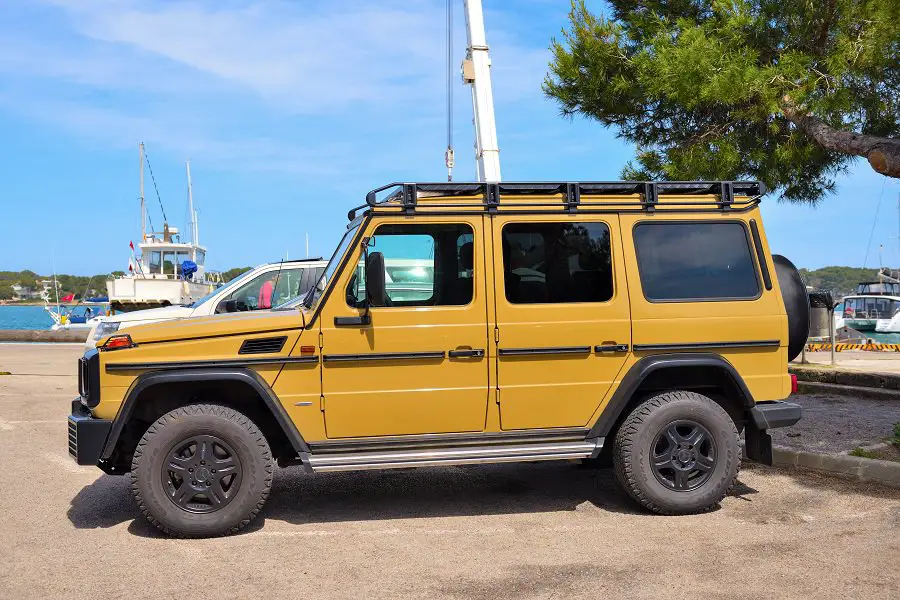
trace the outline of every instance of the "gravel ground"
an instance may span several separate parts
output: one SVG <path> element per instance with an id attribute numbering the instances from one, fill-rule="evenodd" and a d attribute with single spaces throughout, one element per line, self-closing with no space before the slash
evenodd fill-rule
<path id="1" fill-rule="evenodd" d="M 269 503 L 243 535 L 211 540 L 170 540 L 162 537 L 137 513 L 126 478 L 102 475 L 96 468 L 76 466 L 67 456 L 65 419 L 76 382 L 72 372 L 78 348 L 12 347 L 0 344 L 0 370 L 31 374 L 0 377 L 0 599 L 59 598 L 181 598 L 197 596 L 235 598 L 446 598 L 499 600 L 527 598 L 652 598 L 686 596 L 708 599 L 759 598 L 900 598 L 900 491 L 798 471 L 745 465 L 733 494 L 711 513 L 687 517 L 656 517 L 638 509 L 616 486 L 612 474 L 565 462 L 307 475 L 298 468 L 278 470 Z"/>
<path id="2" fill-rule="evenodd" d="M 826 394 L 805 394 L 792 396 L 790 400 L 801 404 L 803 411 L 802 419 L 794 426 L 770 431 L 774 444 L 812 452 L 837 453 L 847 452 L 859 446 L 865 446 L 881 442 L 891 436 L 893 424 L 900 421 L 900 399 L 878 399 Z"/>

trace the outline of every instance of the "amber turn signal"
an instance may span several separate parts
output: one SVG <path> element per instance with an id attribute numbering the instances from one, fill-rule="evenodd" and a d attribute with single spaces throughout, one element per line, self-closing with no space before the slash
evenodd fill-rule
<path id="1" fill-rule="evenodd" d="M 129 334 L 122 334 L 120 335 L 115 335 L 109 338 L 100 348 L 105 351 L 131 348 L 135 346 Z"/>

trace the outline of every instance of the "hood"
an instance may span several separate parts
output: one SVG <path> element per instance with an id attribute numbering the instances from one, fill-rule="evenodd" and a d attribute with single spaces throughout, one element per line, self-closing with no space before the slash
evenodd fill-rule
<path id="1" fill-rule="evenodd" d="M 124 333 L 128 333 L 135 343 L 162 342 L 180 340 L 263 333 L 301 328 L 305 326 L 305 316 L 300 310 L 289 311 L 262 311 L 233 313 L 167 321 L 130 327 Z"/>
<path id="2" fill-rule="evenodd" d="M 104 321 L 109 322 L 126 322 L 152 320 L 161 320 L 178 319 L 190 317 L 195 309 L 188 306 L 168 306 L 166 307 L 148 309 L 124 313 L 105 318 Z"/>

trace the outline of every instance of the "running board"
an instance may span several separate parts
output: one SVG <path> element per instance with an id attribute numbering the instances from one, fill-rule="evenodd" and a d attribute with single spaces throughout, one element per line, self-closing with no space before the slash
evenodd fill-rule
<path id="1" fill-rule="evenodd" d="M 577 442 L 567 442 L 532 444 L 476 446 L 383 452 L 372 451 L 351 453 L 311 454 L 305 459 L 308 465 L 314 472 L 326 472 L 402 468 L 455 465 L 535 461 L 595 458 L 603 447 L 603 437 Z"/>

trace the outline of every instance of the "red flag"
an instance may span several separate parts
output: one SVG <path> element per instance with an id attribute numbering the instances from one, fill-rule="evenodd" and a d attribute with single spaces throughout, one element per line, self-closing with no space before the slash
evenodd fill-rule
<path id="1" fill-rule="evenodd" d="M 130 241 L 129 246 L 133 253 L 135 249 L 134 246 L 133 241 Z"/>
<path id="2" fill-rule="evenodd" d="M 65 296 L 60 299 L 61 302 L 70 302 L 74 300 L 74 294 L 70 294 Z"/>

